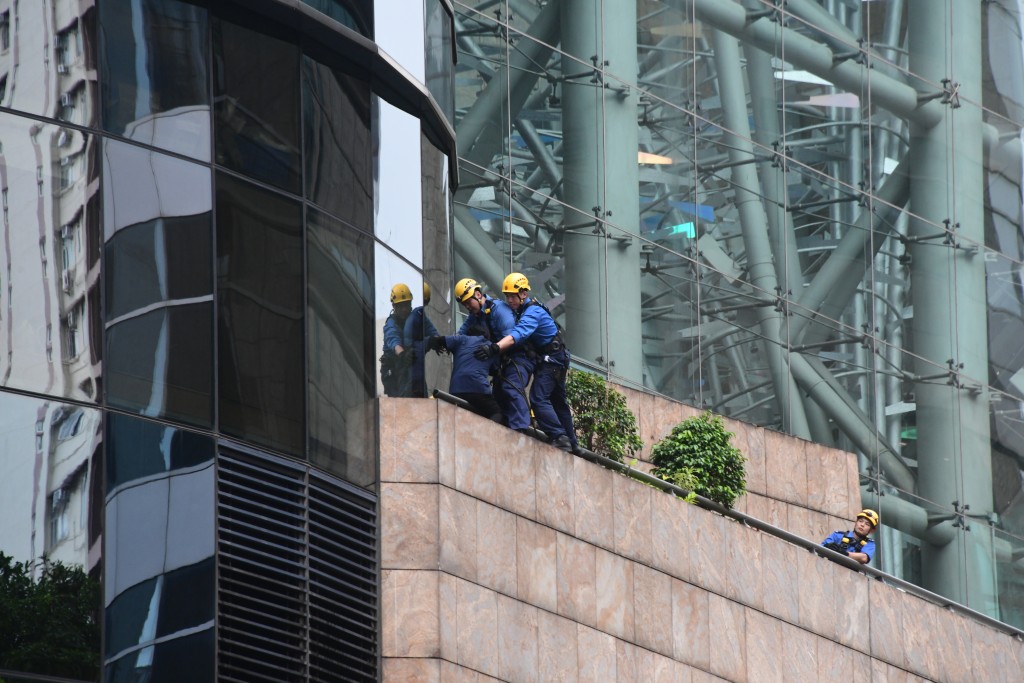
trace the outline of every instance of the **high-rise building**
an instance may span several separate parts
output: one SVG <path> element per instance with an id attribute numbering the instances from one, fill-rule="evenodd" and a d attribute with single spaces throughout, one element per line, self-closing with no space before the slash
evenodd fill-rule
<path id="1" fill-rule="evenodd" d="M 394 285 L 403 284 L 438 331 L 455 329 L 451 283 L 470 275 L 495 292 L 508 270 L 521 270 L 564 327 L 576 364 L 622 384 L 857 454 L 862 504 L 882 512 L 877 567 L 1005 622 L 1024 626 L 1024 359 L 1017 348 L 1024 328 L 1021 125 L 1024 121 L 1024 15 L 1015 1 L 937 0 L 0 0 L 0 501 L 0 550 L 40 578 L 48 561 L 80 567 L 99 589 L 102 648 L 91 669 L 18 669 L 109 681 L 376 680 L 378 659 L 378 406 Z M 447 361 L 430 355 L 424 363 L 397 364 L 398 394 L 446 387 Z"/>
<path id="2" fill-rule="evenodd" d="M 451 283 L 449 206 L 455 166 L 450 83 L 454 61 L 452 9 L 440 1 L 421 6 L 341 0 L 298 3 L 158 0 L 0 1 L 0 179 L 3 201 L 0 279 L 0 501 L 0 550 L 40 579 L 48 561 L 79 567 L 101 588 L 94 633 L 103 633 L 98 660 L 60 663 L 41 648 L 34 658 L 0 661 L 0 668 L 63 675 L 108 681 L 376 680 L 377 669 L 376 394 L 379 331 L 391 306 L 387 292 L 399 279 L 419 294 L 425 281 L 447 294 Z M 428 318 L 450 329 L 449 295 L 432 302 Z"/>

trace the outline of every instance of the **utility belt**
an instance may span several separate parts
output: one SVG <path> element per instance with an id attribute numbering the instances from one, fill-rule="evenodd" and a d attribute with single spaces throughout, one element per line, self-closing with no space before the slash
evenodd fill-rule
<path id="1" fill-rule="evenodd" d="M 556 336 L 556 338 L 546 345 L 537 349 L 537 353 L 540 355 L 550 355 L 559 353 L 565 348 L 559 336 Z"/>

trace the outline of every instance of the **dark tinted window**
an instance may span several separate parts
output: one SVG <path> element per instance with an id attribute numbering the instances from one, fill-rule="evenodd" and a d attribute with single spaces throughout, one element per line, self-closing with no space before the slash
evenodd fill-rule
<path id="1" fill-rule="evenodd" d="M 106 425 L 107 442 L 106 457 L 106 475 L 108 492 L 125 483 L 156 474 L 193 466 L 213 460 L 213 443 L 209 437 L 149 421 L 126 416 L 111 412 L 107 414 Z"/>
<path id="2" fill-rule="evenodd" d="M 150 643 L 155 639 L 168 637 L 182 631 L 210 624 L 214 618 L 214 564 L 212 558 L 181 568 L 142 582 L 120 593 L 107 607 L 104 614 L 106 639 L 104 650 L 108 658 L 119 654 L 130 648 Z"/>
<path id="3" fill-rule="evenodd" d="M 214 21 L 215 78 L 214 83 L 215 113 L 215 145 L 217 162 L 252 177 L 296 193 L 300 191 L 299 100 L 299 50 L 296 46 L 224 21 Z"/>
<path id="4" fill-rule="evenodd" d="M 308 256 L 309 282 L 308 295 L 309 317 L 309 424 L 311 461 L 359 485 L 370 485 L 374 482 L 375 424 L 372 400 L 375 394 L 374 320 L 373 315 L 373 239 L 319 213 L 311 213 L 309 219 Z"/>
<path id="5" fill-rule="evenodd" d="M 164 642 L 124 656 L 105 668 L 105 683 L 180 683 L 185 680 L 191 683 L 211 683 L 214 679 L 214 641 L 213 628 L 201 632 Z"/>
<path id="6" fill-rule="evenodd" d="M 145 415 L 158 416 L 200 426 L 212 426 L 212 303 L 207 302 L 160 309 L 122 320 L 108 328 L 106 382 L 108 404 Z"/>
<path id="7" fill-rule="evenodd" d="M 217 178 L 218 350 L 221 431 L 296 454 L 303 453 L 303 416 L 304 406 L 302 240 L 300 205 L 220 173 Z"/>
<path id="8" fill-rule="evenodd" d="M 113 319 L 130 312 L 161 301 L 189 299 L 212 296 L 212 265 L 211 256 L 212 242 L 210 213 L 194 216 L 161 218 L 144 222 L 120 231 L 107 243 L 105 264 L 108 319 Z"/>
<path id="9" fill-rule="evenodd" d="M 361 82 L 306 58 L 304 62 L 304 141 L 306 156 L 306 196 L 329 212 L 369 232 L 373 231 L 373 149 L 370 89 Z"/>
<path id="10" fill-rule="evenodd" d="M 373 38 L 373 0 L 301 0 L 306 4 L 314 8 L 342 24 L 368 37 Z"/>
<path id="11" fill-rule="evenodd" d="M 202 426 L 212 426 L 213 289 L 212 276 L 211 175 L 207 168 L 128 144 L 108 141 L 104 146 L 104 203 L 106 323 L 107 347 L 112 356 L 107 366 L 106 399 L 110 405 L 156 417 L 164 417 Z"/>
<path id="12" fill-rule="evenodd" d="M 103 125 L 106 130 L 143 142 L 209 161 L 208 21 L 206 10 L 177 0 L 100 0 L 101 40 L 101 92 Z"/>

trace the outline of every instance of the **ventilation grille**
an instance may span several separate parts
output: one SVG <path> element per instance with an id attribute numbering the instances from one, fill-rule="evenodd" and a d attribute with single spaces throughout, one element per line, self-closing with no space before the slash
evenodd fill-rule
<path id="1" fill-rule="evenodd" d="M 221 450 L 218 470 L 219 680 L 246 683 L 253 681 L 296 682 L 377 681 L 377 585 L 375 500 L 364 491 L 330 479 L 296 462 Z"/>

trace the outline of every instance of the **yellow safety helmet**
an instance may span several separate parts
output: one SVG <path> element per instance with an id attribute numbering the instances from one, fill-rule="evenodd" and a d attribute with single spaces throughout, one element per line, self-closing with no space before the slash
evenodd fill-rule
<path id="1" fill-rule="evenodd" d="M 475 291 L 481 287 L 477 281 L 471 278 L 463 278 L 456 283 L 454 290 L 455 296 L 459 303 L 464 303 L 474 296 Z"/>
<path id="2" fill-rule="evenodd" d="M 502 289 L 503 293 L 508 294 L 517 294 L 522 291 L 530 291 L 530 285 L 526 276 L 521 273 L 513 272 L 506 276 L 503 282 Z"/>
<path id="3" fill-rule="evenodd" d="M 410 289 L 405 283 L 398 283 L 393 286 L 391 290 L 390 300 L 392 304 L 394 304 L 412 301 L 412 294 Z"/>
<path id="4" fill-rule="evenodd" d="M 428 283 L 424 281 L 423 286 L 423 302 L 424 306 L 430 303 L 431 297 L 431 289 Z"/>
<path id="5" fill-rule="evenodd" d="M 857 516 L 858 519 L 862 517 L 866 519 L 871 523 L 873 527 L 877 527 L 880 521 L 880 517 L 876 511 L 869 509 L 863 509 Z"/>

